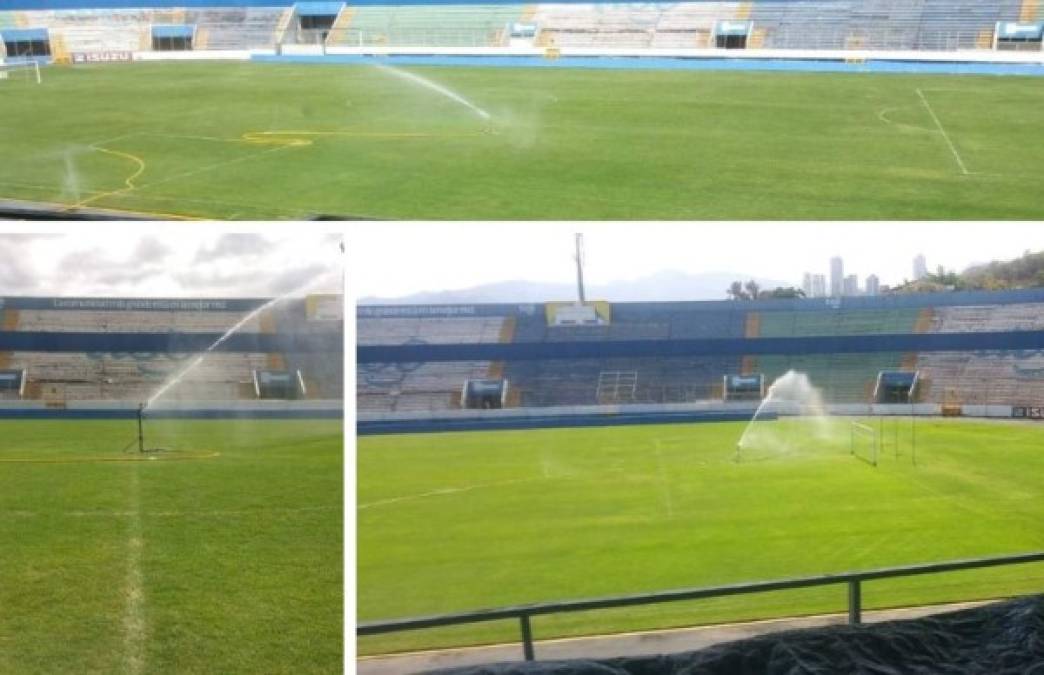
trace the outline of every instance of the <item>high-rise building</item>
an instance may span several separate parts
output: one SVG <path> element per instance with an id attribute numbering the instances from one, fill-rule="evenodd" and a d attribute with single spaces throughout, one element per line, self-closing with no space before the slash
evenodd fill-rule
<path id="1" fill-rule="evenodd" d="M 824 274 L 814 274 L 812 277 L 812 292 L 811 297 L 820 298 L 826 297 L 826 279 Z"/>
<path id="2" fill-rule="evenodd" d="M 813 297 L 812 274 L 806 271 L 803 276 L 802 286 L 802 290 L 807 298 Z"/>
<path id="3" fill-rule="evenodd" d="M 845 277 L 844 279 L 842 293 L 845 296 L 855 296 L 859 295 L 859 289 L 858 276 L 854 274 Z"/>
<path id="4" fill-rule="evenodd" d="M 875 274 L 871 274 L 866 277 L 865 284 L 865 294 L 868 296 L 877 296 L 880 292 L 880 284 L 879 279 Z"/>
<path id="5" fill-rule="evenodd" d="M 840 256 L 836 256 L 830 259 L 830 295 L 833 297 L 840 297 L 843 293 L 843 285 L 844 281 L 843 268 L 843 262 Z"/>
<path id="6" fill-rule="evenodd" d="M 913 260 L 913 274 L 914 280 L 919 280 L 924 278 L 928 275 L 925 256 L 922 254 L 918 254 Z"/>

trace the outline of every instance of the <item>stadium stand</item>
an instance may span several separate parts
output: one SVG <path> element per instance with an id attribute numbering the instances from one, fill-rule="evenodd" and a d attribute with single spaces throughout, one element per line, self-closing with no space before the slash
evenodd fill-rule
<path id="1" fill-rule="evenodd" d="M 181 351 L 36 351 L 14 350 L 0 353 L 0 368 L 26 371 L 25 400 L 43 400 L 58 406 L 70 401 L 144 400 L 200 354 Z M 27 335 L 35 339 L 48 336 L 107 335 L 126 337 L 136 334 L 204 334 L 218 336 L 244 319 L 260 301 L 213 301 L 229 309 L 188 307 L 147 309 L 121 308 L 138 301 L 94 299 L 86 301 L 88 308 L 62 307 L 61 300 L 2 298 L 0 302 L 0 333 Z M 258 396 L 253 384 L 256 370 L 300 370 L 307 387 L 307 398 L 338 399 L 343 398 L 343 357 L 339 350 L 302 350 L 285 353 L 240 351 L 221 351 L 211 353 L 165 396 L 172 400 L 229 401 L 254 399 Z M 305 344 L 315 337 L 333 337 L 322 343 L 339 345 L 343 322 L 322 320 L 308 314 L 306 303 L 298 301 L 264 312 L 246 321 L 237 331 L 246 334 L 273 334 L 297 339 L 290 344 Z M 114 307 L 91 308 L 109 303 Z"/>
<path id="2" fill-rule="evenodd" d="M 253 6 L 218 0 L 206 7 L 156 8 L 117 9 L 97 8 L 85 0 L 82 9 L 0 11 L 0 29 L 46 29 L 57 53 L 151 50 L 150 30 L 155 25 L 177 25 L 193 27 L 193 50 L 272 49 L 283 43 L 354 47 L 420 47 L 463 48 L 508 46 L 514 24 L 532 25 L 531 42 L 536 47 L 604 49 L 682 49 L 724 46 L 714 40 L 726 23 L 744 39 L 732 47 L 788 49 L 956 50 L 993 48 L 997 22 L 1033 23 L 1042 20 L 1041 0 L 756 0 L 752 2 L 709 1 L 670 3 L 484 3 L 364 4 L 309 2 Z"/>
<path id="3" fill-rule="evenodd" d="M 1016 405 L 1039 400 L 1044 396 L 1044 353 L 1019 351 L 1010 353 L 988 352 L 928 353 L 919 355 L 916 367 L 922 371 L 926 383 L 924 395 L 927 400 L 941 403 L 950 402 L 1007 404 Z M 1008 305 L 978 305 L 939 308 L 934 314 L 931 331 L 941 333 L 1023 330 L 1044 330 L 1044 312 L 1039 304 L 1017 303 Z"/>
<path id="4" fill-rule="evenodd" d="M 417 364 L 360 364 L 358 376 L 358 406 L 360 411 L 379 411 L 394 412 L 450 409 L 459 407 L 462 387 L 466 380 L 497 375 L 496 365 L 488 361 Z M 503 341 L 511 337 L 506 333 L 511 323 L 507 317 L 490 317 L 432 318 L 359 318 L 357 322 L 357 340 L 360 345 L 381 344 L 477 344 Z"/>
<path id="5" fill-rule="evenodd" d="M 273 44 L 277 38 L 277 30 L 284 16 L 290 11 L 286 8 L 235 8 L 219 9 L 215 8 L 187 10 L 184 22 L 196 26 L 197 32 L 194 49 L 227 50 L 251 49 L 261 45 Z"/>
<path id="6" fill-rule="evenodd" d="M 363 5 L 349 9 L 346 13 L 348 18 L 339 23 L 331 33 L 328 43 L 355 46 L 494 47 L 504 45 L 508 23 L 519 21 L 525 11 L 522 5 L 490 4 L 486 5 L 439 5 L 425 6 Z"/>
<path id="7" fill-rule="evenodd" d="M 919 401 L 941 403 L 956 399 L 968 404 L 1031 405 L 1044 401 L 1044 353 L 1035 351 L 910 353 L 895 350 L 866 353 L 835 353 L 717 357 L 560 358 L 508 361 L 504 363 L 472 362 L 392 364 L 360 364 L 359 411 L 448 410 L 459 406 L 460 389 L 468 377 L 503 377 L 509 381 L 508 407 L 530 407 L 644 403 L 676 403 L 722 399 L 722 377 L 731 373 L 763 373 L 768 384 L 791 368 L 806 373 L 830 403 L 865 403 L 872 400 L 878 373 L 888 369 L 920 372 Z M 378 312 L 359 317 L 359 345 L 601 342 L 653 340 L 776 338 L 1038 331 L 1044 329 L 1044 295 L 971 293 L 855 299 L 844 304 L 828 301 L 619 303 L 612 305 L 612 320 L 608 325 L 550 326 L 544 313 L 529 306 L 470 308 L 484 316 L 465 318 L 423 318 L 437 307 L 398 308 L 412 318 L 380 317 Z"/>

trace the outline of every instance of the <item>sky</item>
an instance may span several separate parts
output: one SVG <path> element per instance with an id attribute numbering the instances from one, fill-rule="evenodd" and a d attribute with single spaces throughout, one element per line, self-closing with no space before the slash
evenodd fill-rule
<path id="1" fill-rule="evenodd" d="M 340 251 L 341 234 L 322 231 L 303 232 L 301 227 L 285 227 L 250 233 L 223 232 L 189 225 L 144 226 L 136 225 L 82 224 L 83 233 L 46 233 L 25 234 L 0 232 L 0 296 L 229 298 L 242 297 L 270 297 L 297 290 L 304 292 L 341 292 L 343 285 L 343 256 Z"/>
<path id="2" fill-rule="evenodd" d="M 639 278 L 668 270 L 687 273 L 728 272 L 789 281 L 800 288 L 804 271 L 829 275 L 829 258 L 839 254 L 844 260 L 846 274 L 858 274 L 861 287 L 866 276 L 874 272 L 884 285 L 894 285 L 912 277 L 912 258 L 923 252 L 931 272 L 939 265 L 958 272 L 973 264 L 1017 257 L 1027 250 L 1044 251 L 1044 229 L 1039 224 L 1023 223 L 659 223 L 483 223 L 449 224 L 386 223 L 359 227 L 348 232 L 349 278 L 355 296 L 391 298 L 426 291 L 462 289 L 499 281 L 573 282 L 575 275 L 572 258 L 574 232 L 585 233 L 585 279 L 589 285 Z"/>

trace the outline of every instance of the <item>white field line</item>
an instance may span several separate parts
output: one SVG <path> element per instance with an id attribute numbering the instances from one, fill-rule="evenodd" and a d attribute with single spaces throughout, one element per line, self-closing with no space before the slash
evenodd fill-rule
<path id="1" fill-rule="evenodd" d="M 4 186 L 33 189 L 44 191 L 51 191 L 60 190 L 62 186 L 54 185 L 43 185 L 14 181 L 6 181 L 0 181 L 0 186 Z M 82 193 L 91 195 L 100 194 L 105 194 L 105 191 L 95 190 L 83 190 Z M 19 198 L 7 197 L 6 199 L 17 201 Z"/>
<path id="2" fill-rule="evenodd" d="M 673 519 L 674 512 L 673 509 L 673 503 L 670 486 L 666 473 L 661 451 L 661 445 L 659 439 L 655 439 L 655 452 L 657 460 L 660 480 L 663 489 L 666 509 L 668 519 Z"/>
<path id="3" fill-rule="evenodd" d="M 128 525 L 128 545 L 127 574 L 124 586 L 125 605 L 123 619 L 124 654 L 125 672 L 131 675 L 140 675 L 145 669 L 145 647 L 147 630 L 144 606 L 145 602 L 144 583 L 142 567 L 143 537 L 141 516 L 140 473 L 137 466 L 131 470 L 131 513 Z"/>
<path id="4" fill-rule="evenodd" d="M 542 480 L 546 480 L 542 477 L 515 479 L 494 482 L 438 489 L 422 493 L 378 500 L 357 505 L 357 510 L 362 510 L 374 507 L 444 495 L 460 493 L 484 488 Z"/>
<path id="5" fill-rule="evenodd" d="M 343 509 L 342 505 L 322 506 L 228 510 L 166 511 L 148 511 L 144 512 L 139 510 L 117 511 L 70 511 L 58 513 L 27 511 L 0 511 L 0 518 L 24 518 L 56 515 L 75 518 L 124 518 L 139 519 L 143 517 L 221 517 L 244 515 L 290 513 L 335 510 Z"/>
<path id="6" fill-rule="evenodd" d="M 895 127 L 925 133 L 935 133 L 934 129 L 894 121 L 888 116 L 890 113 L 898 111 L 911 106 L 898 106 L 894 107 L 886 107 L 877 112 L 877 116 L 882 122 Z"/>
<path id="7" fill-rule="evenodd" d="M 948 134 L 920 88 L 914 89 L 932 118 L 939 131 L 945 140 L 959 167 L 964 175 L 969 175 L 969 171 Z"/>

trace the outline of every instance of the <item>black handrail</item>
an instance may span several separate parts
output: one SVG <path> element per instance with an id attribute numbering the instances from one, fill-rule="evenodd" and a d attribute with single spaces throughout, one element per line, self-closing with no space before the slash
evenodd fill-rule
<path id="1" fill-rule="evenodd" d="M 861 622 L 861 583 L 865 581 L 1044 561 L 1044 551 L 1032 553 L 921 564 L 818 576 L 698 588 L 681 589 L 651 593 L 522 605 L 449 614 L 364 623 L 357 624 L 356 632 L 359 636 L 517 618 L 520 622 L 525 660 L 534 660 L 531 617 L 538 615 L 584 611 L 774 591 L 848 583 L 848 614 L 850 623 L 857 624 Z"/>

